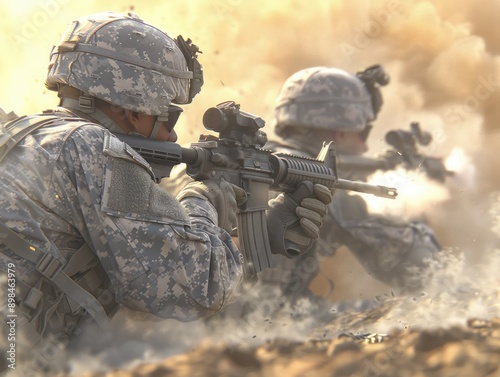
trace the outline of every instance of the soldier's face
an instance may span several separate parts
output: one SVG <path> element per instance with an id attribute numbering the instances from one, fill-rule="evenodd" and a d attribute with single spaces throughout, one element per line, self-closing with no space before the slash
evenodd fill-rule
<path id="1" fill-rule="evenodd" d="M 336 144 L 336 150 L 340 153 L 352 155 L 362 155 L 368 151 L 368 146 L 366 142 L 366 138 L 362 132 L 345 132 L 339 131 L 334 133 L 334 140 Z"/>
<path id="2" fill-rule="evenodd" d="M 148 115 L 140 113 L 136 113 L 136 117 L 133 120 L 133 126 L 135 131 L 146 137 L 150 136 L 153 130 L 154 125 L 156 121 L 157 117 L 152 115 Z M 173 142 L 177 141 L 177 135 L 174 129 L 170 127 L 166 121 L 161 123 L 161 125 L 156 137 L 156 140 Z"/>

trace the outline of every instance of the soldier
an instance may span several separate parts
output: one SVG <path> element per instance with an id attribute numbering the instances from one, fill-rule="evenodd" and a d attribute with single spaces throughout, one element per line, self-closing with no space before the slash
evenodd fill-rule
<path id="1" fill-rule="evenodd" d="M 187 321 L 210 316 L 231 301 L 242 282 L 242 256 L 228 233 L 235 221 L 237 202 L 245 199 L 243 190 L 224 182 L 219 185 L 211 181 L 190 183 L 175 197 L 158 185 L 150 166 L 140 155 L 110 132 L 132 134 L 164 141 L 176 141 L 174 126 L 182 109 L 175 104 L 189 104 L 201 88 L 203 81 L 201 68 L 196 59 L 197 47 L 179 37 L 175 39 L 132 14 L 124 15 L 108 12 L 82 18 L 72 23 L 59 44 L 52 51 L 46 83 L 47 88 L 58 92 L 60 103 L 58 109 L 13 120 L 0 129 L 0 206 L 0 266 L 2 273 L 15 278 L 15 304 L 7 307 L 17 315 L 17 329 L 32 345 L 54 337 L 62 342 L 81 332 L 82 324 L 93 321 L 104 327 L 120 305 L 160 317 Z M 318 228 L 327 206 L 316 199 L 315 206 L 301 218 L 313 220 Z M 273 235 L 282 242 L 295 232 L 309 239 L 298 224 Z M 290 213 L 281 201 L 275 201 L 270 211 L 277 220 Z M 327 190 L 329 194 L 321 197 L 328 203 L 331 192 L 323 186 L 315 185 L 314 190 Z M 301 252 L 310 249 L 312 241 L 301 246 Z"/>
<path id="2" fill-rule="evenodd" d="M 347 155 L 361 155 L 368 151 L 367 140 L 371 126 L 382 106 L 380 86 L 388 83 L 389 79 L 380 66 L 372 66 L 362 73 L 354 75 L 339 69 L 326 67 L 315 67 L 298 71 L 286 80 L 277 97 L 275 109 L 275 132 L 281 141 L 268 142 L 265 147 L 278 152 L 314 157 L 324 141 L 335 141 L 338 158 Z M 267 284 L 279 284 L 289 296 L 311 294 L 307 287 L 319 272 L 318 256 L 332 256 L 339 246 L 346 245 L 369 274 L 381 281 L 401 290 L 412 289 L 417 281 L 407 267 L 423 267 L 427 259 L 436 254 L 440 247 L 433 232 L 425 223 L 418 221 L 405 221 L 396 218 L 372 214 L 367 209 L 367 205 L 361 197 L 338 191 L 333 198 L 315 253 L 316 259 L 311 253 L 295 260 L 282 261 L 277 269 L 263 271 L 261 281 Z M 339 171 L 340 178 L 359 179 L 354 171 Z"/>

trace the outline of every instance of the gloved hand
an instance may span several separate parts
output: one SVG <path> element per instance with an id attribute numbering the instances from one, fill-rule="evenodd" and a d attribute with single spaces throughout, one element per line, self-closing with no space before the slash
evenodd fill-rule
<path id="1" fill-rule="evenodd" d="M 246 192 L 242 189 L 221 179 L 220 184 L 213 180 L 197 181 L 193 181 L 188 184 L 178 193 L 177 198 L 180 201 L 186 198 L 194 197 L 209 201 L 214 207 L 217 212 L 218 218 L 218 226 L 231 234 L 232 230 L 237 226 L 237 212 L 238 206 L 246 201 Z"/>
<path id="2" fill-rule="evenodd" d="M 273 253 L 284 255 L 288 257 L 295 257 L 309 251 L 314 247 L 315 241 L 319 236 L 321 226 L 324 218 L 327 212 L 327 205 L 331 202 L 333 193 L 325 186 L 305 181 L 300 184 L 294 193 L 288 194 L 281 194 L 276 198 L 269 201 L 269 208 L 267 218 L 267 224 L 270 241 L 271 249 Z"/>

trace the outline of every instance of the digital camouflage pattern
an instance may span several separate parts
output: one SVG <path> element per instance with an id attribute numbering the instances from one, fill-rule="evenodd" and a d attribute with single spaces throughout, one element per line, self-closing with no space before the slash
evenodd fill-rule
<path id="1" fill-rule="evenodd" d="M 342 245 L 347 246 L 367 272 L 377 279 L 402 290 L 413 289 L 416 283 L 412 271 L 417 275 L 417 269 L 425 266 L 425 259 L 430 258 L 439 251 L 440 247 L 431 229 L 425 223 L 418 221 L 404 221 L 396 218 L 370 214 L 363 199 L 356 195 L 350 195 L 343 191 L 338 190 L 333 197 L 323 224 L 317 246 L 314 252 L 292 260 L 280 260 L 278 267 L 263 272 L 260 279 L 263 284 L 279 285 L 289 297 L 294 298 L 312 294 L 308 289 L 309 284 L 320 272 L 320 261 L 322 257 L 334 255 L 335 251 Z M 278 152 L 306 156 L 304 148 L 298 149 L 284 142 L 279 144 L 274 142 L 266 144 L 266 148 Z M 341 176 L 345 176 L 342 171 Z"/>
<path id="2" fill-rule="evenodd" d="M 52 51 L 46 85 L 48 89 L 58 91 L 58 84 L 65 84 L 78 89 L 88 95 L 99 98 L 120 107 L 145 114 L 167 116 L 170 103 L 184 104 L 189 102 L 189 86 L 193 73 L 189 71 L 183 54 L 173 39 L 155 27 L 144 22 L 137 16 L 130 13 L 126 16 L 110 12 L 106 12 L 89 16 L 72 22 L 59 43 Z"/>
<path id="3" fill-rule="evenodd" d="M 172 103 L 183 104 L 191 102 L 203 83 L 201 67 L 196 59 L 197 47 L 180 37 L 176 40 L 130 13 L 125 15 L 107 12 L 84 17 L 73 22 L 51 54 L 46 87 L 59 93 L 61 106 L 56 112 L 19 118 L 20 130 L 30 131 L 3 159 L 0 165 L 0 219 L 3 229 L 0 235 L 0 276 L 5 276 L 9 266 L 15 265 L 16 285 L 16 308 L 18 316 L 19 352 L 29 352 L 24 358 L 31 358 L 30 345 L 63 347 L 90 321 L 105 325 L 120 304 L 151 316 L 189 321 L 212 315 L 234 298 L 234 293 L 242 279 L 242 257 L 228 233 L 217 226 L 217 211 L 206 199 L 186 198 L 180 201 L 156 184 L 152 169 L 142 157 L 111 134 L 109 130 L 121 131 L 120 126 L 94 105 L 98 98 L 120 109 L 157 116 L 152 135 L 167 118 Z M 5 133 L 1 145 L 10 147 L 14 140 Z M 1 327 L 3 334 L 0 349 L 6 350 L 5 322 Z M 53 117 L 49 125 L 44 122 Z"/>
<path id="4" fill-rule="evenodd" d="M 61 114 L 61 119 L 28 135 L 6 156 L 0 165 L 0 221 L 34 245 L 39 253 L 50 253 L 62 260 L 69 260 L 76 249 L 86 242 L 100 262 L 93 268 L 105 270 L 105 284 L 115 294 L 111 299 L 127 307 L 162 317 L 186 321 L 208 316 L 216 312 L 231 299 L 242 278 L 241 255 L 228 233 L 217 227 L 217 214 L 213 206 L 203 199 L 187 198 L 180 202 L 153 181 L 150 168 L 138 154 L 102 127 L 80 119 L 70 121 L 67 112 Z M 66 322 L 54 315 L 45 333 L 58 332 L 70 335 L 75 330 L 74 325 L 83 313 L 74 302 L 69 302 L 47 280 L 40 289 L 59 315 L 67 315 Z M 0 267 L 4 274 L 9 261 L 15 264 L 19 291 L 16 298 L 20 309 L 27 293 L 22 287 L 34 287 L 40 280 L 40 275 L 35 271 L 32 263 L 21 259 L 5 246 L 0 244 Z M 24 308 L 28 316 L 34 313 Z"/>
<path id="5" fill-rule="evenodd" d="M 363 130 L 368 122 L 374 119 L 371 98 L 368 91 L 360 79 L 340 69 L 324 67 L 314 67 L 305 69 L 297 72 L 288 78 L 282 86 L 276 99 L 275 112 L 276 127 L 275 132 L 282 137 L 285 128 L 290 127 L 358 132 Z"/>

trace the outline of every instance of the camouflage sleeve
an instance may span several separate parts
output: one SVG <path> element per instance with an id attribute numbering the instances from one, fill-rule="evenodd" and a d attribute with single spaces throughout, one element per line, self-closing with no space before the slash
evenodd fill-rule
<path id="1" fill-rule="evenodd" d="M 184 208 L 171 195 L 152 180 L 146 163 L 135 152 L 100 128 L 94 127 L 84 127 L 74 133 L 65 145 L 60 162 L 64 167 L 77 191 L 78 201 L 76 205 L 68 203 L 71 212 L 77 215 L 76 227 L 94 250 L 108 274 L 116 293 L 117 301 L 130 308 L 150 313 L 165 318 L 174 318 L 185 321 L 207 316 L 219 310 L 230 300 L 242 277 L 241 256 L 230 236 L 224 231 L 214 226 L 214 209 L 207 201 L 199 200 L 197 208 Z"/>
<path id="2" fill-rule="evenodd" d="M 439 251 L 440 247 L 432 230 L 425 223 L 416 221 L 406 221 L 392 217 L 382 216 L 368 213 L 365 202 L 358 196 L 352 196 L 342 192 L 337 192 L 329 209 L 336 230 L 335 234 L 336 242 L 346 245 L 369 273 L 379 280 L 394 286 L 404 287 L 414 283 L 411 272 L 425 265 L 425 261 Z"/>

